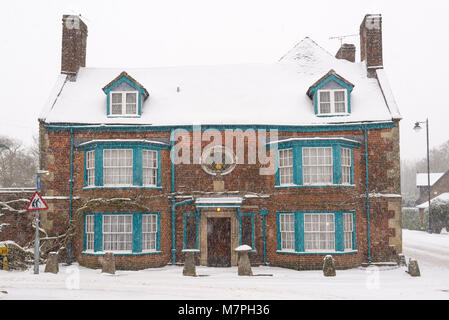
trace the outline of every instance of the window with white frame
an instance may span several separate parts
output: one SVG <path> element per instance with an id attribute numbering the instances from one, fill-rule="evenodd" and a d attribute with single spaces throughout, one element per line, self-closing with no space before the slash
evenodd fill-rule
<path id="1" fill-rule="evenodd" d="M 137 115 L 138 107 L 137 109 L 138 96 L 138 92 L 134 91 L 122 92 L 112 91 L 110 94 L 111 109 L 110 112 L 111 115 Z"/>
<path id="2" fill-rule="evenodd" d="M 94 249 L 94 216 L 92 215 L 86 215 L 85 218 L 85 232 L 86 236 L 85 249 L 87 251 L 93 251 Z"/>
<path id="3" fill-rule="evenodd" d="M 343 114 L 347 113 L 347 91 L 344 89 L 340 89 L 336 90 L 318 90 L 318 114 Z"/>
<path id="4" fill-rule="evenodd" d="M 341 148 L 341 158 L 342 180 L 342 184 L 351 184 L 351 150 L 348 148 Z"/>
<path id="5" fill-rule="evenodd" d="M 353 213 L 343 213 L 343 219 L 344 239 L 344 249 L 347 250 L 352 250 L 353 248 Z"/>
<path id="6" fill-rule="evenodd" d="M 304 214 L 304 226 L 305 248 L 306 251 L 335 251 L 335 231 L 334 214 L 330 213 L 320 214 L 314 213 L 312 214 Z"/>
<path id="7" fill-rule="evenodd" d="M 132 185 L 133 173 L 133 153 L 132 149 L 103 149 L 103 186 L 127 186 Z"/>
<path id="8" fill-rule="evenodd" d="M 103 251 L 132 251 L 132 215 L 122 215 L 103 215 Z"/>
<path id="9" fill-rule="evenodd" d="M 288 213 L 284 214 L 279 214 L 279 224 L 280 240 L 281 250 L 294 251 L 295 249 L 295 238 L 294 217 L 294 213 Z"/>
<path id="10" fill-rule="evenodd" d="M 95 184 L 95 150 L 90 151 L 86 152 L 86 164 L 87 178 L 86 185 L 89 186 L 94 186 Z"/>
<path id="11" fill-rule="evenodd" d="M 158 155 L 157 151 L 147 150 L 143 150 L 142 153 L 143 160 L 142 164 L 143 184 L 145 186 L 156 186 L 157 182 L 158 157 Z"/>
<path id="12" fill-rule="evenodd" d="M 293 156 L 292 149 L 283 149 L 279 150 L 279 181 L 280 185 L 289 185 L 293 184 Z"/>
<path id="13" fill-rule="evenodd" d="M 156 242 L 158 229 L 157 231 L 157 215 L 153 214 L 146 214 L 142 216 L 142 250 L 149 251 L 154 251 L 157 249 Z"/>
<path id="14" fill-rule="evenodd" d="M 303 183 L 306 185 L 324 185 L 333 183 L 333 172 L 332 151 L 332 147 L 305 147 L 302 149 L 303 157 Z"/>

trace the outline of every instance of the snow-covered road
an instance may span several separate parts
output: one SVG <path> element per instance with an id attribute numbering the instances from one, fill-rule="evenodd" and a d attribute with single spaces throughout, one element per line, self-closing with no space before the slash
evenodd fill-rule
<path id="1" fill-rule="evenodd" d="M 445 234 L 430 234 L 422 231 L 404 230 L 403 235 L 403 253 L 408 257 L 412 257 L 418 260 L 420 266 L 425 267 L 433 268 L 437 267 L 445 269 L 448 273 L 447 277 L 449 277 L 449 235 Z"/>
<path id="2" fill-rule="evenodd" d="M 0 293 L 0 299 L 176 299 L 214 299 L 218 300 L 229 299 L 352 299 L 449 299 L 449 235 L 430 235 L 424 232 L 403 230 L 405 256 L 418 259 L 422 277 L 409 277 L 404 268 L 358 268 L 347 270 L 338 270 L 336 277 L 324 277 L 321 271 L 298 271 L 273 267 L 253 267 L 253 274 L 272 274 L 272 276 L 237 277 L 237 268 L 217 268 L 197 267 L 197 274 L 203 275 L 195 278 L 182 276 L 182 267 L 173 266 L 135 271 L 119 271 L 114 275 L 102 274 L 100 269 L 89 269 L 77 265 L 67 266 L 60 264 L 60 272 L 56 274 L 43 273 L 45 265 L 41 266 L 40 275 L 34 275 L 32 268 L 24 272 L 0 270 L 0 290 L 8 293 Z"/>

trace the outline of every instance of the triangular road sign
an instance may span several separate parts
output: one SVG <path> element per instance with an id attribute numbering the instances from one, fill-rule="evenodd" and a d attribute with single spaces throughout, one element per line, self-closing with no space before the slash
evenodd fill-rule
<path id="1" fill-rule="evenodd" d="M 48 208 L 47 204 L 44 201 L 40 194 L 36 191 L 30 201 L 26 209 L 27 211 L 40 210 L 47 210 Z"/>

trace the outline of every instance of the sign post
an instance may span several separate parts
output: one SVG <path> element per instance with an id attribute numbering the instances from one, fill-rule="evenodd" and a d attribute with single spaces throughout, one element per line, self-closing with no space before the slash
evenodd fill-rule
<path id="1" fill-rule="evenodd" d="M 38 191 L 36 191 L 30 201 L 26 209 L 28 211 L 35 211 L 35 233 L 34 256 L 34 274 L 39 274 L 39 249 L 40 245 L 39 232 L 39 210 L 47 210 L 48 208 L 47 204 L 46 204 L 41 196 Z"/>

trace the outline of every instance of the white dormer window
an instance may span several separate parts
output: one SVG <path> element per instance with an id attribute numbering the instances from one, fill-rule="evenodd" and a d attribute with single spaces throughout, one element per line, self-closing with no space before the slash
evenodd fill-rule
<path id="1" fill-rule="evenodd" d="M 111 108 L 110 112 L 111 116 L 121 116 L 125 115 L 132 116 L 137 116 L 138 114 L 137 102 L 138 102 L 138 91 L 124 91 L 126 92 L 111 91 L 110 94 L 111 104 Z"/>
<path id="2" fill-rule="evenodd" d="M 323 115 L 327 114 L 331 115 L 336 114 L 348 114 L 347 101 L 347 91 L 343 89 L 339 89 L 337 90 L 318 90 L 318 114 Z"/>

